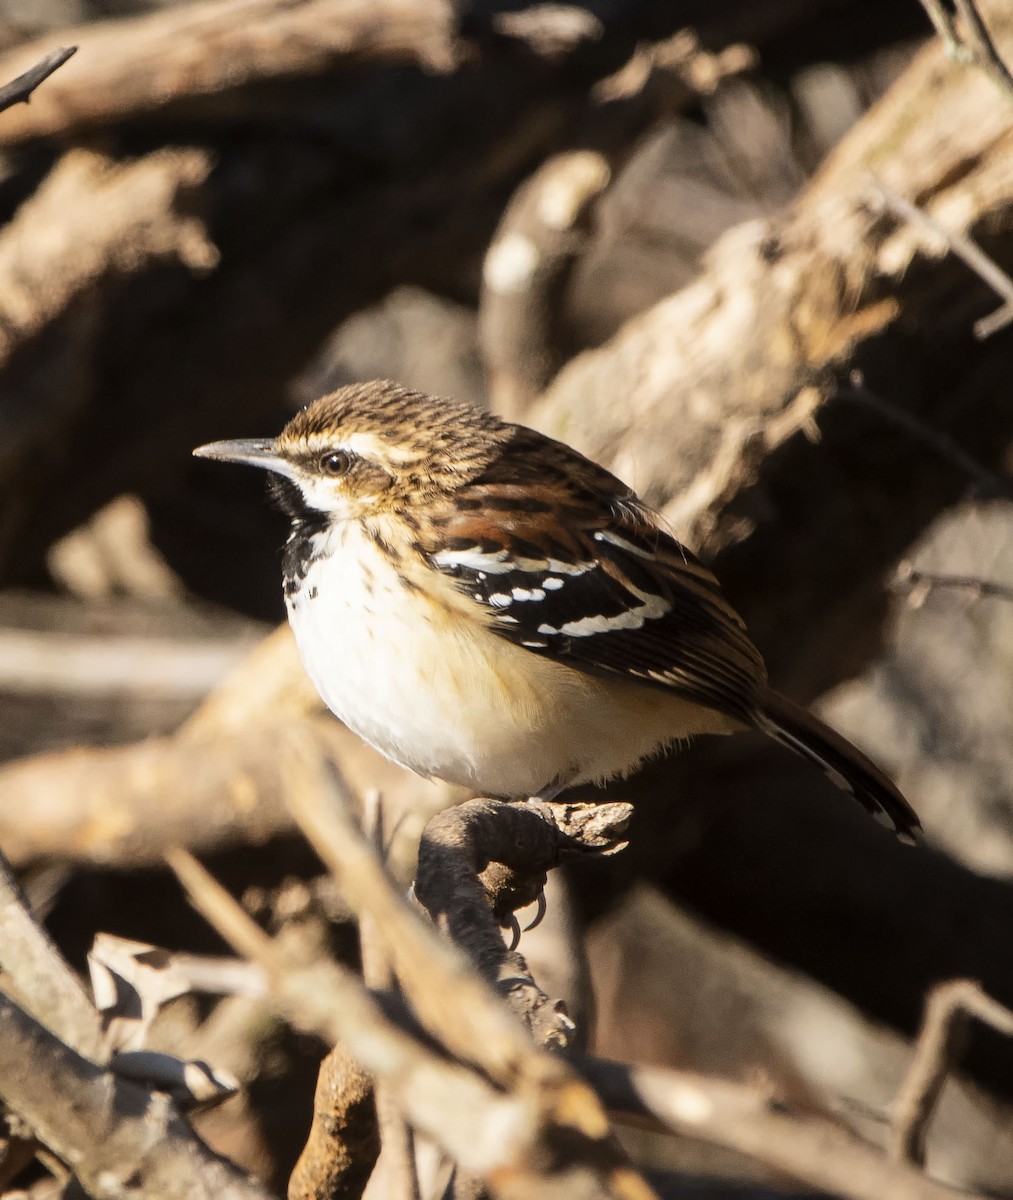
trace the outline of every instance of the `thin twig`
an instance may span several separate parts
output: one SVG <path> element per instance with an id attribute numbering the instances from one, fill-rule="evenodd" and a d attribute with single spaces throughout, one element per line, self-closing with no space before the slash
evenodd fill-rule
<path id="1" fill-rule="evenodd" d="M 975 599 L 992 598 L 1013 602 L 1013 585 L 986 579 L 976 576 L 939 573 L 916 569 L 906 561 L 898 565 L 892 586 L 895 590 L 907 593 L 912 607 L 920 607 L 929 592 L 938 589 L 946 589 L 966 591 L 972 594 Z"/>
<path id="2" fill-rule="evenodd" d="M 28 70 L 0 88 L 0 112 L 20 103 L 28 103 L 33 92 L 39 85 L 72 57 L 77 52 L 77 46 L 58 48 L 46 56 Z"/>
<path id="3" fill-rule="evenodd" d="M 969 35 L 967 40 L 971 53 L 971 61 L 982 69 L 1008 96 L 1013 97 L 1013 76 L 1001 56 L 974 0 L 954 0 L 955 6 L 967 25 Z"/>
<path id="4" fill-rule="evenodd" d="M 941 1095 L 959 1043 L 972 1016 L 1006 1036 L 1013 1037 L 1013 1012 L 987 995 L 976 980 L 953 980 L 939 985 L 930 992 L 926 1002 L 923 1022 L 909 1069 L 894 1101 L 890 1140 L 890 1155 L 896 1160 L 922 1166 L 925 1160 L 926 1132 Z"/>
<path id="5" fill-rule="evenodd" d="M 985 496 L 1013 497 L 1013 488 L 1003 479 L 986 468 L 947 435 L 929 426 L 909 412 L 889 402 L 866 387 L 859 372 L 852 372 L 849 388 L 840 388 L 835 394 L 835 399 L 861 403 L 904 430 L 964 474 L 976 482 Z"/>
<path id="6" fill-rule="evenodd" d="M 387 1086 L 380 1083 L 376 1088 L 375 1106 L 379 1127 L 381 1154 L 378 1167 L 383 1173 L 384 1193 L 393 1200 L 421 1200 L 421 1192 L 416 1168 L 414 1132 L 404 1119 Z M 392 991 L 396 989 L 396 981 L 377 937 L 373 920 L 365 915 L 359 921 L 360 947 L 364 983 L 373 991 Z M 379 861 L 384 862 L 385 827 L 382 794 L 376 789 L 371 789 L 363 795 L 363 826 Z"/>
<path id="7" fill-rule="evenodd" d="M 951 252 L 959 258 L 1004 301 L 1002 307 L 974 323 L 973 330 L 977 340 L 984 340 L 1013 321 L 1013 279 L 965 233 L 948 227 L 889 187 L 876 176 L 869 176 L 884 204 L 898 216 L 940 238 Z"/>
<path id="8" fill-rule="evenodd" d="M 947 54 L 951 59 L 965 65 L 980 68 L 1008 97 L 1013 97 L 1013 77 L 999 53 L 984 21 L 973 0 L 953 0 L 954 9 L 948 9 L 943 0 L 920 0 L 945 47 Z M 956 19 L 959 13 L 966 27 L 965 33 L 958 29 Z"/>

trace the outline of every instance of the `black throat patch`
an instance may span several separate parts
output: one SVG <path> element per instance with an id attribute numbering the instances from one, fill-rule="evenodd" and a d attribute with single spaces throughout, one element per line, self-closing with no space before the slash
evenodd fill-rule
<path id="1" fill-rule="evenodd" d="M 306 504 L 301 489 L 292 481 L 280 475 L 270 475 L 268 483 L 268 493 L 271 503 L 290 518 L 291 529 L 283 550 L 282 561 L 283 588 L 285 597 L 289 598 L 298 591 L 310 566 L 319 554 L 314 547 L 314 538 L 326 531 L 329 523 L 328 515 Z"/>

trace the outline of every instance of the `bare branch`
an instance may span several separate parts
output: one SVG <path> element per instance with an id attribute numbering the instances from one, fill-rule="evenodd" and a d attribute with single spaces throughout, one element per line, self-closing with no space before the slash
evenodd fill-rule
<path id="1" fill-rule="evenodd" d="M 862 404 L 904 431 L 976 483 L 984 496 L 1013 496 L 1013 488 L 1002 477 L 986 468 L 976 459 L 965 451 L 951 436 L 929 425 L 917 415 L 903 409 L 868 389 L 859 372 L 852 372 L 850 386 L 837 389 L 834 393 L 834 399 Z"/>
<path id="2" fill-rule="evenodd" d="M 936 589 L 964 591 L 971 594 L 975 599 L 990 598 L 1013 602 L 1013 585 L 1005 584 L 975 576 L 955 575 L 921 570 L 914 567 L 910 562 L 902 561 L 897 568 L 893 583 L 894 590 L 907 593 L 908 602 L 913 609 L 921 607 L 928 595 Z"/>
<path id="3" fill-rule="evenodd" d="M 30 910 L 28 903 L 6 859 L 0 855 L 0 965 L 18 999 L 31 1014 L 78 1053 L 98 1062 L 103 1058 L 103 1039 L 100 1019 L 81 982 Z"/>
<path id="4" fill-rule="evenodd" d="M 393 934 L 384 923 L 383 940 L 395 962 L 410 964 L 413 984 L 421 984 L 419 964 L 428 962 L 429 1009 L 440 1004 L 449 1014 L 439 1033 L 449 1028 L 467 1060 L 493 1064 L 500 1079 L 500 1086 L 455 1061 L 445 1040 L 435 1049 L 430 1037 L 418 1037 L 410 1027 L 397 1024 L 349 970 L 319 957 L 305 964 L 265 934 L 191 856 L 179 850 L 168 858 L 198 908 L 239 953 L 252 956 L 268 973 L 274 1002 L 299 1028 L 317 1033 L 333 1043 L 344 1042 L 365 1068 L 386 1084 L 409 1121 L 445 1149 L 464 1170 L 480 1174 L 503 1200 L 526 1200 L 540 1188 L 548 1169 L 563 1188 L 569 1178 L 589 1200 L 647 1200 L 655 1196 L 611 1141 L 608 1124 L 592 1090 L 582 1083 L 562 1060 L 536 1049 L 490 991 L 449 946 L 408 907 L 373 861 L 382 883 L 359 860 L 372 852 L 359 831 L 348 821 L 347 831 L 353 842 L 341 871 L 348 893 L 379 924 L 380 910 L 395 923 Z M 471 1034 L 494 1029 L 499 1047 L 509 1040 L 511 1054 L 477 1043 L 468 1047 L 461 1035 L 462 998 L 481 1009 L 475 1019 L 464 1013 Z M 304 815 L 320 846 L 332 851 L 328 835 L 321 836 L 322 817 L 311 800 Z M 449 979 L 443 968 L 449 959 L 459 967 Z"/>
<path id="5" fill-rule="evenodd" d="M 950 58 L 964 65 L 974 66 L 982 70 L 1008 97 L 1013 98 L 1013 77 L 1001 56 L 974 0 L 953 0 L 954 10 L 947 9 L 945 0 L 920 0 L 943 42 Z M 957 26 L 956 17 L 959 13 L 966 28 L 963 32 Z"/>
<path id="6" fill-rule="evenodd" d="M 179 1116 L 168 1095 L 148 1091 L 82 1058 L 0 993 L 0 1099 L 32 1129 L 42 1143 L 71 1168 L 87 1193 L 119 1200 L 269 1200 L 269 1195 L 245 1174 L 211 1152 Z"/>
<path id="7" fill-rule="evenodd" d="M 452 70 L 463 51 L 455 36 L 454 6 L 444 0 L 377 0 L 365 7 L 336 0 L 311 0 L 296 5 L 280 0 L 203 0 L 130 18 L 93 24 L 67 31 L 81 51 L 74 69 L 40 94 L 37 103 L 0 124 L 0 145 L 91 128 L 164 109 L 166 105 L 197 96 L 205 107 L 216 97 L 264 80 L 318 73 L 365 62 L 418 63 L 430 71 Z M 0 57 L 0 77 L 21 70 L 41 53 L 39 45 L 31 42 Z"/>
<path id="8" fill-rule="evenodd" d="M 58 48 L 47 55 L 32 67 L 0 88 L 0 112 L 20 103 L 28 103 L 34 90 L 46 79 L 63 65 L 76 53 L 77 46 Z"/>
<path id="9" fill-rule="evenodd" d="M 380 1144 L 372 1078 L 357 1063 L 344 1043 L 338 1043 L 325 1057 L 320 1068 L 314 1099 L 313 1119 L 309 1135 L 289 1181 L 287 1200 L 358 1200 L 377 1160 Z"/>
<path id="10" fill-rule="evenodd" d="M 958 1044 L 970 1018 L 974 1017 L 1008 1037 L 1013 1037 L 1013 1012 L 987 995 L 977 981 L 953 979 L 932 989 L 927 999 L 922 1026 L 915 1048 L 910 1067 L 894 1102 L 890 1144 L 893 1159 L 924 1165 L 926 1133 L 952 1066 Z"/>
<path id="11" fill-rule="evenodd" d="M 583 1076 L 593 1085 L 611 1111 L 643 1119 L 680 1134 L 736 1150 L 808 1184 L 850 1200 L 969 1200 L 972 1194 L 933 1181 L 908 1164 L 889 1160 L 878 1150 L 822 1118 L 793 1113 L 762 1089 L 680 1071 L 636 1066 L 589 1058 L 576 1063 Z"/>
<path id="12" fill-rule="evenodd" d="M 976 338 L 983 340 L 1013 321 L 1013 279 L 966 234 L 946 226 L 922 209 L 911 203 L 873 175 L 872 181 L 883 202 L 897 215 L 936 236 L 992 289 L 1004 302 L 1001 308 L 974 323 L 974 330 Z"/>

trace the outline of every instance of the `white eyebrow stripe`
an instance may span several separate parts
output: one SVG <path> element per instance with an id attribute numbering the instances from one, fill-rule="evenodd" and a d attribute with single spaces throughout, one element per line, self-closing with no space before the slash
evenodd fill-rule
<path id="1" fill-rule="evenodd" d="M 671 610 L 671 603 L 664 598 L 630 588 L 643 603 L 610 617 L 596 614 L 567 622 L 557 628 L 546 624 L 539 625 L 537 632 L 549 635 L 587 636 L 623 630 L 639 629 L 649 620 L 656 619 L 663 616 Z"/>

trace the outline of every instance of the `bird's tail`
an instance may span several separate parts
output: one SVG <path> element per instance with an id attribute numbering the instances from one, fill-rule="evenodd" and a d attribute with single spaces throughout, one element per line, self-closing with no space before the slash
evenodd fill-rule
<path id="1" fill-rule="evenodd" d="M 784 746 L 819 766 L 835 785 L 855 798 L 877 822 L 893 830 L 902 841 L 914 843 L 921 837 L 921 824 L 915 812 L 898 789 L 882 771 L 852 744 L 805 709 L 769 689 L 761 699 L 756 718 L 756 726 Z"/>

